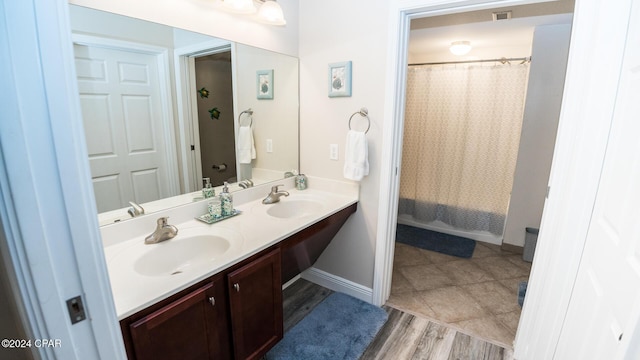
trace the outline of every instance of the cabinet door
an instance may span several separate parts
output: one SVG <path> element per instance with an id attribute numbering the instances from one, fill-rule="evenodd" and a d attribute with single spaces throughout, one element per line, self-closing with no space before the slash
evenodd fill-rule
<path id="1" fill-rule="evenodd" d="M 281 265 L 280 250 L 276 249 L 233 272 L 228 275 L 229 295 L 235 359 L 257 359 L 263 355 L 283 337 L 283 318 L 281 276 Z"/>
<path id="2" fill-rule="evenodd" d="M 231 359 L 230 353 L 228 321 L 228 314 L 226 310 L 225 287 L 222 281 L 214 281 L 192 292 L 133 323 L 129 327 L 133 342 L 133 349 L 137 360 L 150 359 L 179 359 L 183 360 L 194 359 Z"/>

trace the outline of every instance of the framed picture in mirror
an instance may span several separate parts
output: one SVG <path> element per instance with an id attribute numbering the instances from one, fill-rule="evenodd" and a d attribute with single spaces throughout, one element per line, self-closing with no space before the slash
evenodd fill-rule
<path id="1" fill-rule="evenodd" d="M 269 70 L 258 70 L 256 75 L 257 83 L 257 99 L 273 99 L 273 69 Z"/>
<path id="2" fill-rule="evenodd" d="M 351 97 L 351 73 L 352 65 L 350 60 L 345 62 L 333 63 L 329 64 L 328 79 L 329 81 L 328 86 L 329 88 L 328 97 Z"/>

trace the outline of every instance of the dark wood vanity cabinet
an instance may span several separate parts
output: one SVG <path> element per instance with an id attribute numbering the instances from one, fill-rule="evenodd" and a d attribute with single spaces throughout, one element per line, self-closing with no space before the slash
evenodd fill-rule
<path id="1" fill-rule="evenodd" d="M 220 360 L 233 359 L 257 359 L 261 357 L 283 337 L 281 270 L 280 248 L 261 253 L 221 273 L 121 321 L 121 326 L 128 359 L 144 360 L 149 359 L 157 360 L 168 359 L 193 360 L 210 359 Z"/>
<path id="2" fill-rule="evenodd" d="M 215 277 L 202 286 L 169 303 L 128 325 L 131 343 L 127 350 L 129 357 L 140 360 L 149 359 L 230 359 L 231 355 L 226 289 L 223 278 Z"/>
<path id="3" fill-rule="evenodd" d="M 239 263 L 168 298 L 120 321 L 127 355 L 130 360 L 197 359 L 259 359 L 283 337 L 282 284 L 291 279 L 312 265 L 352 213 L 356 211 L 357 205 L 353 204 Z"/>
<path id="4" fill-rule="evenodd" d="M 281 276 L 281 262 L 280 249 L 278 248 L 256 260 L 232 272 L 228 276 L 229 297 L 231 314 L 231 320 L 235 359 L 259 359 L 283 337 L 283 314 Z"/>

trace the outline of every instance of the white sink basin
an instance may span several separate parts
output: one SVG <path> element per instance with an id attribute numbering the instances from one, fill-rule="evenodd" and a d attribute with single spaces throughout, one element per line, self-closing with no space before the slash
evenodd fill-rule
<path id="1" fill-rule="evenodd" d="M 322 210 L 323 204 L 317 201 L 305 199 L 292 199 L 294 200 L 281 199 L 280 202 L 270 205 L 266 212 L 268 215 L 279 218 L 298 218 L 314 214 Z"/>
<path id="2" fill-rule="evenodd" d="M 175 275 L 189 270 L 192 266 L 196 266 L 211 262 L 218 256 L 223 254 L 229 249 L 230 245 L 229 241 L 222 237 L 209 235 L 198 235 L 179 241 L 174 241 L 170 240 L 149 246 L 154 246 L 154 248 L 139 258 L 134 264 L 134 270 L 142 275 L 151 276 L 158 276 Z"/>
<path id="3" fill-rule="evenodd" d="M 134 272 L 140 275 L 152 277 L 162 277 L 203 270 L 213 265 L 214 261 L 237 249 L 242 241 L 241 235 L 237 232 L 222 228 L 197 227 L 182 229 L 178 228 L 178 235 L 172 239 L 155 244 L 144 244 L 142 239 L 136 239 L 134 245 L 126 250 L 121 252 L 110 261 L 110 265 L 116 268 L 132 268 Z"/>

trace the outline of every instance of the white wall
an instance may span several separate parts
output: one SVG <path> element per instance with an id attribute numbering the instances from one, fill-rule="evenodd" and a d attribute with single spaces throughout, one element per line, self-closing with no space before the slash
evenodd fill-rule
<path id="1" fill-rule="evenodd" d="M 216 8 L 216 1 L 188 0 L 167 0 L 163 1 L 151 0 L 138 0 L 134 1 L 122 0 L 69 0 L 70 3 L 159 23 L 254 46 L 294 56 L 298 54 L 298 16 L 298 0 L 279 0 L 287 22 L 286 26 L 280 27 L 261 24 L 246 18 L 226 13 Z"/>
<path id="2" fill-rule="evenodd" d="M 357 213 L 353 214 L 316 263 L 315 267 L 369 288 L 373 286 L 373 274 L 376 239 L 382 134 L 381 133 L 385 103 L 386 47 L 388 15 L 388 0 L 367 1 L 363 0 L 351 1 L 330 0 L 326 1 L 304 1 L 300 3 L 300 105 L 301 171 L 309 175 L 343 180 L 344 149 L 349 117 L 362 107 L 368 107 L 371 127 L 368 133 L 370 174 L 361 181 L 360 200 Z M 352 97 L 328 98 L 328 63 L 352 61 Z M 339 144 L 339 161 L 329 160 L 329 144 Z M 353 121 L 354 126 L 366 126 L 357 114 Z"/>
<path id="3" fill-rule="evenodd" d="M 512 245 L 523 246 L 525 242 L 525 227 L 539 228 L 545 199 L 557 130 L 563 91 L 571 29 L 570 24 L 540 26 L 535 29 L 528 87 L 519 150 L 514 177 L 514 181 L 505 228 L 503 242 Z"/>
<path id="4" fill-rule="evenodd" d="M 111 16 L 102 12 L 87 8 L 75 6 L 70 6 L 69 9 L 71 27 L 74 33 L 85 34 L 141 43 L 168 48 L 173 48 L 173 29 L 163 25 L 140 21 L 121 16 Z"/>

